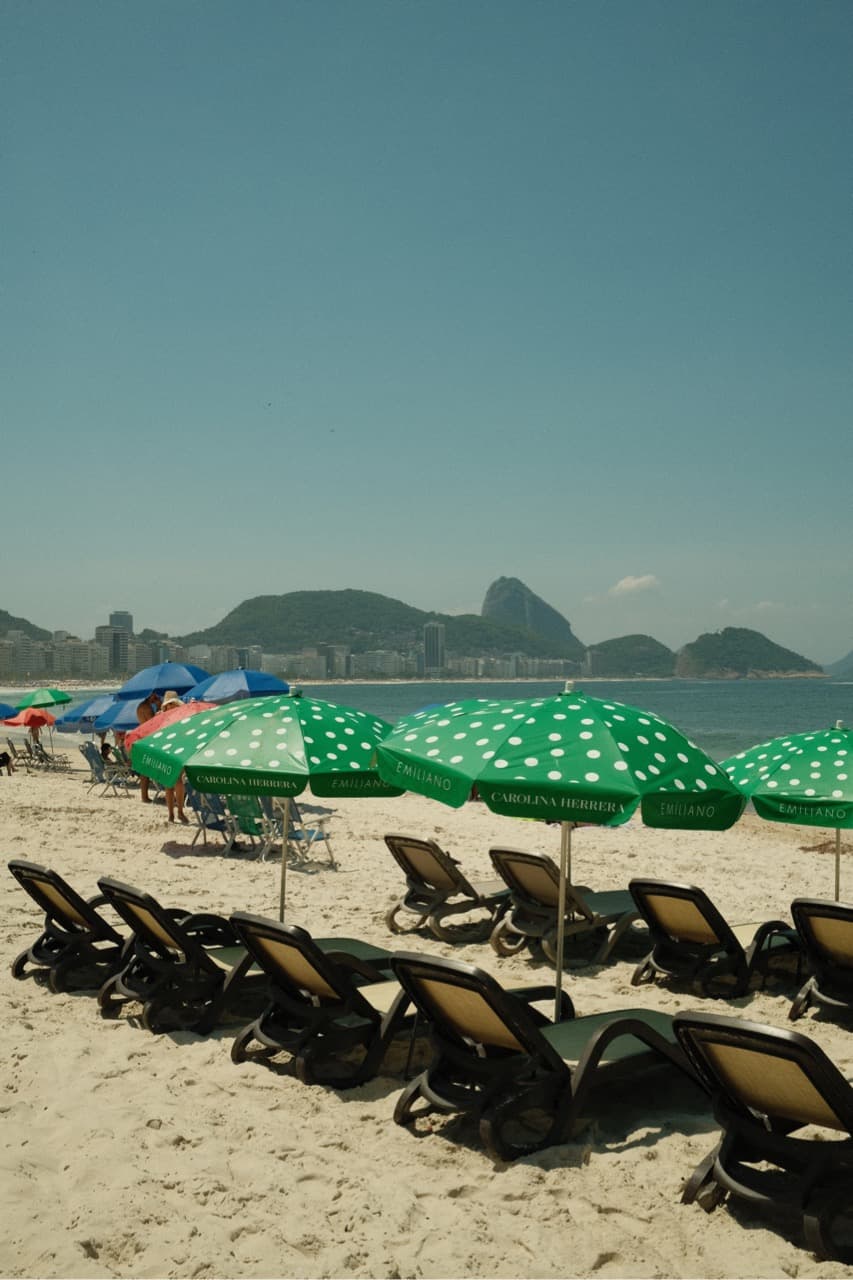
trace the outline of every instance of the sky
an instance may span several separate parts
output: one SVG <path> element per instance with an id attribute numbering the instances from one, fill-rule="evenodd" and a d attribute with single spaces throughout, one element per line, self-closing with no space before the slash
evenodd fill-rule
<path id="1" fill-rule="evenodd" d="M 0 405 L 3 475 L 0 609 L 88 639 L 113 609 L 129 609 L 137 625 L 179 634 L 214 624 L 245 599 L 300 590 L 363 588 L 441 613 L 479 612 L 490 582 L 516 576 L 566 616 L 584 644 L 644 632 L 674 648 L 725 626 L 750 627 L 821 663 L 853 650 L 853 389 L 851 383 L 853 5 L 844 0 L 184 0 L 4 0 L 0 88 Z"/>

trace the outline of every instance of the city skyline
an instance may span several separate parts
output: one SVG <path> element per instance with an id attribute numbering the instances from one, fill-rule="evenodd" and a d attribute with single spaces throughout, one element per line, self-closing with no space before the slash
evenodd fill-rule
<path id="1" fill-rule="evenodd" d="M 89 630 L 123 600 L 139 625 L 176 636 L 214 625 L 246 598 L 302 590 L 360 588 L 445 614 L 478 613 L 490 581 L 516 576 L 567 618 L 584 645 L 642 632 L 673 648 L 727 626 L 749 627 L 820 663 L 837 661 L 853 649 L 853 567 L 850 560 L 853 382 L 849 376 L 853 255 L 847 129 L 853 103 L 853 9 L 848 0 L 726 0 L 685 6 L 681 1 L 431 0 L 430 4 L 207 0 L 205 4 L 8 0 L 4 8 L 4 306 L 0 315 L 0 410 L 4 424 L 4 555 L 0 607 L 48 629 Z"/>

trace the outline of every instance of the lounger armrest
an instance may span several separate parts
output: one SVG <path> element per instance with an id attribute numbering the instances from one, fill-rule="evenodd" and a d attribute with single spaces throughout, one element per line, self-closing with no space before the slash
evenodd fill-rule
<path id="1" fill-rule="evenodd" d="M 546 984 L 541 986 L 508 988 L 508 992 L 515 997 L 523 1000 L 530 1005 L 544 1000 L 554 1002 L 555 990 L 554 984 Z M 563 989 L 560 993 L 560 1021 L 576 1017 L 576 1012 L 570 995 Z"/>
<path id="2" fill-rule="evenodd" d="M 226 918 L 212 913 L 198 913 L 186 917 L 181 923 L 183 928 L 188 934 L 200 936 L 205 940 L 220 945 L 231 946 L 240 944 L 239 938 L 234 928 Z"/>
<path id="3" fill-rule="evenodd" d="M 371 982 L 377 982 L 386 981 L 393 972 L 390 968 L 379 968 L 375 964 L 344 951 L 329 950 L 324 952 L 325 956 L 340 968 L 359 975 Z"/>

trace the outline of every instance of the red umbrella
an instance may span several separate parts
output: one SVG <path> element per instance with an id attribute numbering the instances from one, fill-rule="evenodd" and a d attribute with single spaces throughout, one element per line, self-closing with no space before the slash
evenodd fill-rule
<path id="1" fill-rule="evenodd" d="M 54 725 L 55 717 L 43 708 L 28 707 L 11 717 L 7 718 L 2 722 L 7 725 L 16 726 L 40 727 L 46 725 Z"/>
<path id="2" fill-rule="evenodd" d="M 150 719 L 127 733 L 125 737 L 125 745 L 128 749 L 138 740 L 172 723 L 185 720 L 189 718 L 198 712 L 215 707 L 218 704 L 202 701 L 194 701 L 189 703 L 170 706 L 165 710 L 158 713 Z"/>

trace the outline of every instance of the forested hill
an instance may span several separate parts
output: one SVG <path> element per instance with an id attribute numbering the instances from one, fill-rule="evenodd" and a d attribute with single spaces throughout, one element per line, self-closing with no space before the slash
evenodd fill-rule
<path id="1" fill-rule="evenodd" d="M 697 640 L 683 647 L 677 655 L 675 673 L 679 677 L 733 678 L 753 675 L 784 674 L 823 675 L 823 669 L 815 663 L 794 652 L 779 646 L 760 633 L 746 628 L 724 628 L 721 632 L 700 634 Z"/>
<path id="2" fill-rule="evenodd" d="M 25 619 L 14 616 L 4 610 L 0 609 L 0 637 L 9 631 L 21 631 L 33 639 L 47 641 L 51 639 L 52 632 L 39 627 Z"/>
<path id="3" fill-rule="evenodd" d="M 347 589 L 335 591 L 300 591 L 277 596 L 260 596 L 243 602 L 212 628 L 179 637 L 180 643 L 243 646 L 257 643 L 267 652 L 290 652 L 318 643 L 346 645 L 355 652 L 375 649 L 404 650 L 422 643 L 424 623 L 433 620 L 446 624 L 446 648 L 452 652 L 489 655 L 516 652 L 539 657 L 572 657 L 560 645 L 527 629 L 509 626 L 474 615 L 446 615 L 420 610 L 395 599 L 367 591 Z"/>

